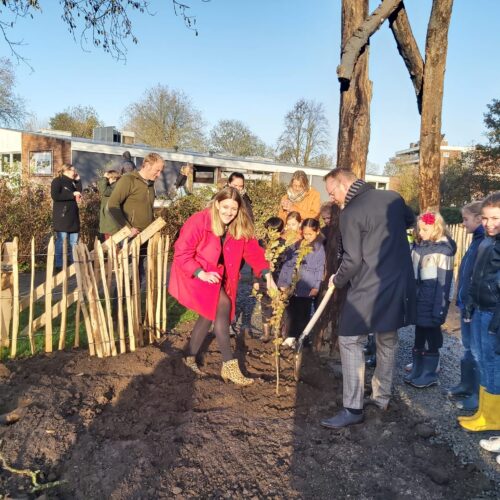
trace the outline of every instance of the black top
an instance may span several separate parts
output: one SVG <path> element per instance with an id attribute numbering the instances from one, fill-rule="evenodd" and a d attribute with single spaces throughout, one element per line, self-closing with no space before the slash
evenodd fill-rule
<path id="1" fill-rule="evenodd" d="M 79 208 L 73 193 L 78 190 L 81 194 L 82 188 L 82 184 L 80 180 L 75 181 L 64 175 L 54 178 L 51 184 L 51 196 L 53 200 L 53 230 L 59 232 L 64 232 L 77 233 L 80 231 Z"/>

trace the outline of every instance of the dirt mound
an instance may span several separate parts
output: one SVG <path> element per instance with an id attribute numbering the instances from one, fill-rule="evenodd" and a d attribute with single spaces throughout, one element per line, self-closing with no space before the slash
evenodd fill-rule
<path id="1" fill-rule="evenodd" d="M 18 408 L 21 401 L 30 401 L 21 419 L 13 425 L 0 427 L 1 452 L 11 466 L 41 471 L 41 481 L 66 480 L 65 484 L 44 492 L 48 498 L 88 499 L 99 498 L 128 499 L 151 498 L 342 498 L 466 498 L 496 495 L 495 485 L 473 465 L 462 465 L 449 448 L 434 437 L 435 429 L 398 398 L 387 412 L 368 408 L 365 424 L 334 432 L 319 427 L 319 420 L 334 413 L 340 405 L 341 381 L 333 375 L 326 361 L 306 352 L 301 384 L 293 382 L 292 355 L 285 352 L 282 361 L 281 395 L 276 397 L 271 346 L 252 338 L 239 343 L 239 355 L 251 376 L 259 379 L 249 388 L 239 388 L 220 379 L 220 357 L 214 341 L 208 347 L 202 364 L 207 377 L 198 379 L 183 366 L 181 351 L 187 334 L 175 331 L 161 344 L 112 359 L 89 358 L 86 352 L 60 353 L 9 363 L 10 378 L 0 380 L 0 414 Z M 30 480 L 0 469 L 0 493 L 18 498 L 29 495 Z"/>

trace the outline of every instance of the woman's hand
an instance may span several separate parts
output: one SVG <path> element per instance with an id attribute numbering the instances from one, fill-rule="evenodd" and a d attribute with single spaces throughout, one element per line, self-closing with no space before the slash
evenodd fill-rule
<path id="1" fill-rule="evenodd" d="M 312 288 L 309 295 L 311 297 L 316 297 L 318 294 L 319 290 L 316 288 Z"/>
<path id="2" fill-rule="evenodd" d="M 291 211 L 292 205 L 293 205 L 291 201 L 289 199 L 285 199 L 284 201 L 283 199 L 281 206 L 282 204 L 282 209 L 285 211 Z"/>
<path id="3" fill-rule="evenodd" d="M 269 274 L 266 274 L 266 278 L 267 286 L 268 290 L 277 290 L 278 288 L 273 278 L 271 273 L 267 273 Z"/>
<path id="4" fill-rule="evenodd" d="M 216 272 L 209 272 L 201 271 L 198 275 L 197 277 L 202 281 L 209 283 L 216 284 L 220 282 L 221 278 L 220 274 Z"/>

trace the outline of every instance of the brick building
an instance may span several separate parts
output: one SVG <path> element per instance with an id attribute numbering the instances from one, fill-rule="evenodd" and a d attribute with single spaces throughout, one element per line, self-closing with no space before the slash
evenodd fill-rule
<path id="1" fill-rule="evenodd" d="M 273 180 L 288 183 L 293 173 L 298 169 L 304 170 L 309 177 L 310 182 L 321 194 L 323 201 L 328 199 L 324 186 L 323 177 L 328 170 L 276 163 L 272 160 L 235 157 L 210 153 L 204 153 L 166 149 L 160 149 L 133 143 L 133 137 L 130 133 L 120 132 L 112 127 L 102 127 L 94 133 L 95 139 L 73 138 L 69 132 L 48 130 L 36 132 L 0 128 L 0 176 L 13 171 L 19 172 L 24 179 L 29 179 L 42 183 L 49 184 L 63 163 L 70 163 L 75 166 L 81 177 L 84 188 L 95 182 L 102 172 L 120 163 L 124 152 L 129 151 L 136 166 L 140 167 L 145 156 L 152 151 L 164 157 L 166 166 L 162 175 L 155 184 L 158 194 L 169 193 L 182 166 L 188 164 L 194 167 L 193 183 L 195 187 L 206 185 L 219 185 L 225 181 L 231 172 L 240 171 L 249 179 Z M 367 174 L 365 180 L 378 189 L 389 189 L 389 177 Z"/>

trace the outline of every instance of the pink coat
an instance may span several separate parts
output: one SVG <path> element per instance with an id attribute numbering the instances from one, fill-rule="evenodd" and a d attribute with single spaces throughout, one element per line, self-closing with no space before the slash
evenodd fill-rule
<path id="1" fill-rule="evenodd" d="M 258 244 L 256 238 L 235 240 L 229 233 L 226 237 L 223 248 L 224 265 L 218 264 L 221 252 L 221 240 L 211 231 L 211 221 L 210 208 L 193 214 L 185 223 L 174 246 L 174 256 L 170 274 L 169 293 L 174 297 L 184 306 L 213 321 L 215 318 L 221 284 L 213 284 L 202 281 L 194 276 L 195 271 L 200 268 L 206 272 L 216 271 L 222 276 L 226 272 L 225 290 L 231 301 L 231 308 L 230 319 L 234 317 L 241 262 L 243 258 L 252 268 L 257 277 L 270 267 L 264 256 L 264 251 Z"/>

